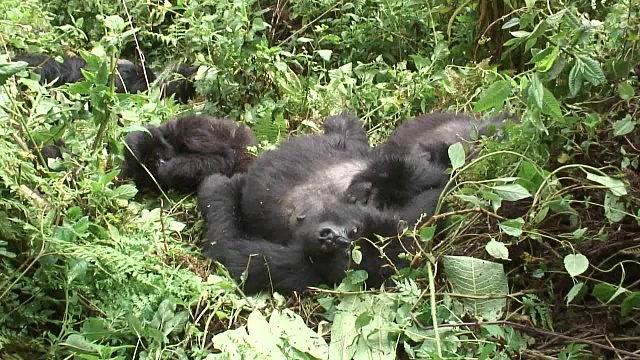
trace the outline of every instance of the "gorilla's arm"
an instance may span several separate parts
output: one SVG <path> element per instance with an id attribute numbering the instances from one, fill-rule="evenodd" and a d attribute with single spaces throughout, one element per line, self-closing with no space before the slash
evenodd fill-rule
<path id="1" fill-rule="evenodd" d="M 180 190 L 188 191 L 195 188 L 210 174 L 220 174 L 229 176 L 232 174 L 234 163 L 232 157 L 214 155 L 198 154 L 185 154 L 176 156 L 165 162 L 161 162 L 158 168 L 158 181 L 163 188 L 170 188 Z"/>
<path id="2" fill-rule="evenodd" d="M 272 243 L 258 237 L 247 235 L 241 228 L 240 208 L 241 190 L 245 180 L 244 175 L 236 175 L 230 178 L 215 174 L 209 177 L 201 184 L 198 194 L 198 203 L 207 223 L 207 240 L 203 246 L 203 255 L 222 263 L 236 281 L 240 281 L 244 271 L 248 272 L 244 287 L 245 292 L 252 293 L 269 288 L 271 283 L 274 290 L 284 293 L 303 290 L 308 286 L 318 285 L 330 281 L 335 281 L 334 276 L 344 276 L 344 267 L 341 273 L 334 265 L 325 263 L 328 269 L 318 268 L 322 271 L 316 271 L 314 263 L 305 255 L 304 244 L 299 242 L 287 247 Z M 329 274 L 333 271 L 339 275 Z"/>

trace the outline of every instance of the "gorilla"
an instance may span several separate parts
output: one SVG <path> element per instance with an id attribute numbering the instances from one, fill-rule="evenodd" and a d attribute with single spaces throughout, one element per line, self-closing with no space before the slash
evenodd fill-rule
<path id="1" fill-rule="evenodd" d="M 424 158 L 424 160 L 439 164 L 446 167 L 451 165 L 448 155 L 448 147 L 457 142 L 471 142 L 471 131 L 477 130 L 478 136 L 490 136 L 494 130 L 501 129 L 503 120 L 510 118 L 514 120 L 509 114 L 503 113 L 494 118 L 487 120 L 480 120 L 471 114 L 455 113 L 433 113 L 419 116 L 403 123 L 394 130 L 387 140 L 375 149 L 384 153 L 397 155 L 408 154 Z"/>
<path id="2" fill-rule="evenodd" d="M 219 177 L 205 181 L 198 193 L 199 205 L 207 221 L 208 242 L 204 247 L 204 254 L 225 264 L 235 279 L 239 280 L 244 269 L 249 270 L 245 284 L 252 292 L 266 287 L 265 266 L 269 267 L 274 290 L 286 292 L 324 283 L 332 284 L 339 281 L 348 267 L 367 270 L 369 286 L 379 287 L 393 272 L 391 268 L 408 266 L 408 261 L 399 257 L 403 253 L 411 253 L 413 246 L 412 238 L 398 236 L 403 206 L 410 206 L 413 195 L 431 202 L 420 207 L 430 211 L 434 208 L 441 191 L 439 180 L 444 170 L 427 166 L 423 163 L 404 156 L 378 157 L 371 151 L 366 134 L 357 117 L 342 114 L 326 118 L 324 126 L 325 134 L 308 135 L 290 138 L 274 150 L 266 152 L 253 163 L 246 174 L 223 183 Z M 345 201 L 345 192 L 358 174 L 379 171 L 385 174 L 383 178 L 394 177 L 396 168 L 402 170 L 401 189 L 380 189 L 381 194 L 392 193 L 398 197 L 388 210 Z M 364 236 L 370 239 L 374 234 L 391 238 L 384 247 L 385 257 L 381 257 L 376 246 L 369 241 L 360 241 Z M 353 244 L 359 245 L 363 255 L 362 264 L 351 264 L 348 251 Z M 257 263 L 246 267 L 251 254 L 258 255 Z M 421 192 L 428 192 L 431 196 L 422 196 Z"/>
<path id="3" fill-rule="evenodd" d="M 285 294 L 324 284 L 335 284 L 341 281 L 350 265 L 350 249 L 352 242 L 364 237 L 372 239 L 374 234 L 397 235 L 398 219 L 371 207 L 362 208 L 358 206 L 337 203 L 326 211 L 316 212 L 294 229 L 292 239 L 267 239 L 258 235 L 250 235 L 245 230 L 241 207 L 243 192 L 247 179 L 246 174 L 237 174 L 230 178 L 216 174 L 205 179 L 198 192 L 198 203 L 207 225 L 207 240 L 203 245 L 203 255 L 224 264 L 231 276 L 238 282 L 244 281 L 244 292 L 250 294 L 269 289 Z M 361 245 L 364 260 L 359 267 L 369 273 L 376 285 L 393 274 L 374 246 L 366 243 Z M 400 244 L 391 244 L 391 250 L 385 250 L 386 255 L 395 259 L 404 250 Z"/>
<path id="4" fill-rule="evenodd" d="M 235 173 L 246 172 L 254 157 L 247 152 L 247 146 L 257 145 L 257 140 L 249 127 L 231 120 L 204 116 L 190 116 L 171 120 L 158 127 L 148 126 L 146 131 L 136 131 L 128 134 L 125 141 L 128 147 L 124 152 L 124 162 L 120 177 L 133 179 L 139 190 L 156 190 L 155 180 L 163 190 L 174 190 L 186 193 L 196 191 L 203 178 L 216 173 L 230 176 Z"/>
<path id="5" fill-rule="evenodd" d="M 162 77 L 160 82 L 161 90 L 161 98 L 167 98 L 174 97 L 174 100 L 182 104 L 185 104 L 196 96 L 196 90 L 193 77 L 197 73 L 199 66 L 189 66 L 185 64 L 181 64 L 175 69 L 169 68 L 168 71 L 170 75 L 166 80 Z"/>
<path id="6" fill-rule="evenodd" d="M 77 82 L 85 80 L 81 70 L 87 66 L 86 61 L 80 57 L 72 56 L 62 56 L 64 62 L 60 63 L 50 56 L 39 54 L 23 54 L 15 57 L 13 61 L 23 61 L 35 68 L 35 72 L 41 76 L 41 81 L 48 83 L 53 82 L 54 87 Z M 118 60 L 116 65 L 117 73 L 114 81 L 117 93 L 129 93 L 133 94 L 145 91 L 148 88 L 147 83 L 153 82 L 156 77 L 151 69 L 134 64 L 127 60 Z"/>

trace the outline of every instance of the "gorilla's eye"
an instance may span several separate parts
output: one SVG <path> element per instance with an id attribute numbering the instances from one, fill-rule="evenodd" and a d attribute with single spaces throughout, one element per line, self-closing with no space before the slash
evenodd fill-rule
<path id="1" fill-rule="evenodd" d="M 320 235 L 321 238 L 326 238 L 330 236 L 331 234 L 331 230 L 327 228 L 321 230 L 319 235 Z"/>
<path id="2" fill-rule="evenodd" d="M 358 229 L 357 227 L 353 227 L 349 232 L 349 234 L 348 234 L 350 238 L 352 238 L 356 237 L 358 233 Z"/>

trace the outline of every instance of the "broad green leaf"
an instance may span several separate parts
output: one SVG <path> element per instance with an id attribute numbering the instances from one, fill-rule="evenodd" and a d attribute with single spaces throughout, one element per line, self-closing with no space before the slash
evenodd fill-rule
<path id="1" fill-rule="evenodd" d="M 531 197 L 531 195 L 525 188 L 520 185 L 516 184 L 512 184 L 508 185 L 502 185 L 491 187 L 495 193 L 499 196 L 504 200 L 509 201 L 517 201 L 526 198 Z"/>
<path id="2" fill-rule="evenodd" d="M 582 239 L 588 228 L 581 228 L 576 230 L 572 233 L 572 235 L 573 239 L 578 240 Z"/>
<path id="3" fill-rule="evenodd" d="M 13 63 L 8 63 L 0 64 L 0 86 L 4 85 L 9 78 L 13 75 L 27 68 L 28 67 L 28 63 L 21 61 Z"/>
<path id="4" fill-rule="evenodd" d="M 628 296 L 624 299 L 621 305 L 621 314 L 623 317 L 627 317 L 632 312 L 634 308 L 640 308 L 640 293 L 638 292 L 633 292 Z"/>
<path id="5" fill-rule="evenodd" d="M 490 109 L 495 108 L 499 108 L 503 107 L 504 103 L 511 93 L 511 85 L 509 81 L 505 80 L 500 80 L 491 85 L 485 92 L 482 98 L 475 103 L 473 110 L 475 112 L 481 112 Z"/>
<path id="6" fill-rule="evenodd" d="M 567 9 L 562 9 L 556 13 L 549 16 L 547 18 L 545 21 L 550 25 L 553 26 L 557 25 L 560 21 L 565 13 L 566 13 Z"/>
<path id="7" fill-rule="evenodd" d="M 627 82 L 620 82 L 617 87 L 618 93 L 621 99 L 626 100 L 628 100 L 635 95 L 635 91 L 633 87 Z"/>
<path id="8" fill-rule="evenodd" d="M 67 283 L 70 284 L 72 283 L 74 279 L 84 276 L 86 274 L 88 267 L 88 262 L 83 259 L 71 259 L 69 262 L 70 268 L 67 277 Z"/>
<path id="9" fill-rule="evenodd" d="M 421 240 L 427 242 L 432 240 L 435 234 L 436 227 L 437 226 L 433 225 L 431 226 L 425 227 L 420 230 L 420 236 Z"/>
<path id="10" fill-rule="evenodd" d="M 332 53 L 332 50 L 318 50 L 316 51 L 321 58 L 326 61 L 330 61 Z"/>
<path id="11" fill-rule="evenodd" d="M 501 222 L 498 224 L 501 230 L 507 234 L 511 236 L 518 237 L 522 234 L 522 228 L 525 223 L 523 219 L 519 218 L 516 219 L 512 219 Z"/>
<path id="12" fill-rule="evenodd" d="M 557 46 L 553 46 L 555 47 L 544 49 L 546 50 L 548 49 L 551 50 L 543 55 L 545 56 L 538 59 L 531 60 L 535 63 L 536 70 L 542 73 L 549 71 L 553 66 L 560 53 L 560 48 Z"/>
<path id="13" fill-rule="evenodd" d="M 582 282 L 578 282 L 573 286 L 567 294 L 565 298 L 566 298 L 566 303 L 567 305 L 571 303 L 574 299 L 579 294 L 584 290 L 586 290 L 585 284 Z"/>
<path id="14" fill-rule="evenodd" d="M 274 310 L 270 318 L 269 323 L 273 330 L 280 334 L 280 338 L 285 340 L 284 342 L 293 348 L 316 359 L 328 359 L 329 346 L 323 338 L 318 333 L 307 326 L 304 321 L 299 315 L 288 309 L 282 310 Z M 289 354 L 288 358 L 292 358 L 294 354 Z"/>
<path id="15" fill-rule="evenodd" d="M 109 15 L 111 16 L 106 16 L 104 19 L 104 25 L 111 30 L 120 32 L 119 31 L 123 30 L 126 26 L 125 22 L 120 16 L 116 15 Z"/>
<path id="16" fill-rule="evenodd" d="M 505 260 L 509 260 L 509 252 L 507 247 L 501 242 L 491 239 L 484 248 L 492 257 L 499 259 Z"/>
<path id="17" fill-rule="evenodd" d="M 502 264 L 464 256 L 445 256 L 443 261 L 445 273 L 449 282 L 451 283 L 453 291 L 458 294 L 479 296 L 488 295 L 508 295 L 508 285 L 506 275 Z M 470 312 L 473 317 L 481 316 L 484 320 L 496 320 L 502 317 L 506 306 L 506 298 L 467 299 L 463 298 L 459 301 L 466 311 Z"/>
<path id="18" fill-rule="evenodd" d="M 625 206 L 623 202 L 618 199 L 620 198 L 608 192 L 605 195 L 604 205 L 605 215 L 611 223 L 616 223 L 621 221 L 626 215 L 625 210 Z"/>
<path id="19" fill-rule="evenodd" d="M 351 252 L 353 261 L 357 264 L 360 264 L 362 260 L 362 252 L 358 249 L 353 249 Z"/>
<path id="20" fill-rule="evenodd" d="M 114 189 L 111 196 L 112 199 L 116 199 L 127 200 L 131 199 L 136 195 L 138 191 L 135 185 L 129 184 L 123 184 Z"/>
<path id="21" fill-rule="evenodd" d="M 622 196 L 627 195 L 626 187 L 622 181 L 617 179 L 614 179 L 610 177 L 597 175 L 587 172 L 587 179 L 593 181 L 602 185 L 608 188 L 614 195 L 618 196 Z"/>
<path id="22" fill-rule="evenodd" d="M 635 129 L 636 123 L 629 115 L 625 116 L 626 117 L 613 123 L 613 128 L 615 137 L 616 136 L 622 136 L 626 135 L 630 133 Z"/>
<path id="23" fill-rule="evenodd" d="M 544 96 L 543 103 L 542 112 L 550 116 L 554 119 L 558 121 L 562 121 L 563 119 L 562 110 L 561 112 L 560 104 L 553 94 L 545 87 L 544 90 Z"/>
<path id="24" fill-rule="evenodd" d="M 448 148 L 448 154 L 452 164 L 452 168 L 455 170 L 463 166 L 465 161 L 465 152 L 463 147 L 461 143 L 457 142 Z"/>
<path id="25" fill-rule="evenodd" d="M 584 255 L 580 254 L 570 254 L 565 256 L 564 261 L 565 270 L 566 269 L 570 276 L 574 277 L 583 273 L 588 269 L 589 263 L 588 259 Z"/>
<path id="26" fill-rule="evenodd" d="M 548 23 L 544 21 L 538 23 L 529 37 L 530 40 L 534 40 L 536 39 L 540 36 L 546 31 L 548 27 Z"/>

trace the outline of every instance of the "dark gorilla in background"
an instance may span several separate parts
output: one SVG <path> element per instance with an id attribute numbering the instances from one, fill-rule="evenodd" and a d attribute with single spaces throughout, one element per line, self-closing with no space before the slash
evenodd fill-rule
<path id="1" fill-rule="evenodd" d="M 196 90 L 194 82 L 194 77 L 198 70 L 199 66 L 189 66 L 185 64 L 181 64 L 175 69 L 174 67 L 170 67 L 162 73 L 160 77 L 161 95 L 162 98 L 169 98 L 173 96 L 174 100 L 182 104 L 185 104 L 196 96 Z M 167 72 L 169 76 L 166 75 Z"/>
<path id="2" fill-rule="evenodd" d="M 126 143 L 130 149 L 125 148 L 124 154 L 125 160 L 120 177 L 133 179 L 140 190 L 147 189 L 158 189 L 150 174 L 154 177 L 163 190 L 176 190 L 182 192 L 195 191 L 204 178 L 212 174 L 222 174 L 228 176 L 240 172 L 245 172 L 253 157 L 246 148 L 257 144 L 254 134 L 246 125 L 230 120 L 204 116 L 191 116 L 171 120 L 159 127 L 147 126 L 148 133 L 144 131 L 136 131 L 127 135 Z M 143 164 L 149 172 L 144 169 Z"/>
<path id="3" fill-rule="evenodd" d="M 48 83 L 53 82 L 54 87 L 77 82 L 85 80 L 81 70 L 87 66 L 86 61 L 80 57 L 72 56 L 62 56 L 63 63 L 56 61 L 54 57 L 40 54 L 23 54 L 14 57 L 13 61 L 23 61 L 35 68 L 35 72 L 41 76 L 41 81 Z M 155 81 L 155 75 L 151 69 L 136 65 L 127 60 L 118 60 L 116 66 L 117 72 L 115 78 L 116 93 L 131 93 L 133 94 L 147 90 L 147 84 Z"/>
<path id="4" fill-rule="evenodd" d="M 412 251 L 413 243 L 411 238 L 398 238 L 399 222 L 398 211 L 382 211 L 375 207 L 347 203 L 344 199 L 344 192 L 357 175 L 371 168 L 376 162 L 369 146 L 366 133 L 355 116 L 339 115 L 326 118 L 324 135 L 308 135 L 291 138 L 281 144 L 278 149 L 266 152 L 254 162 L 242 179 L 221 184 L 220 178 L 205 181 L 199 192 L 199 204 L 207 220 L 208 232 L 208 243 L 205 247 L 205 254 L 223 263 L 238 281 L 244 268 L 250 269 L 246 285 L 252 291 L 266 288 L 265 277 L 265 259 L 270 269 L 274 289 L 286 292 L 324 283 L 336 283 L 342 278 L 347 267 L 366 270 L 369 275 L 368 286 L 380 286 L 393 272 L 393 267 L 401 268 L 408 265 L 408 261 L 400 258 L 399 254 Z M 416 175 L 427 177 L 431 168 L 420 169 L 422 162 L 406 163 L 408 179 L 403 179 L 404 185 L 424 180 Z M 383 246 L 386 257 L 381 257 L 377 248 L 368 241 L 356 241 L 364 236 L 374 241 L 373 234 L 394 237 Z M 351 264 L 347 251 L 355 241 L 364 255 L 360 265 Z M 391 161 L 378 163 L 388 166 L 404 163 L 405 158 L 398 156 Z M 258 255 L 257 262 L 247 268 L 248 259 L 253 254 Z M 403 191 L 414 191 L 413 185 Z M 425 204 L 429 209 L 436 204 Z M 393 169 L 376 169 L 389 172 Z"/>

